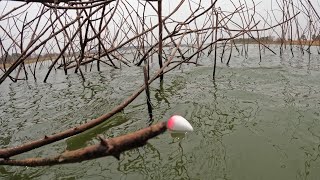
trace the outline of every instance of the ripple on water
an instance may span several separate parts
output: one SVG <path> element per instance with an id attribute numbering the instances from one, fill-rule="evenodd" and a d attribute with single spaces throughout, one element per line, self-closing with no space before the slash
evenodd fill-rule
<path id="1" fill-rule="evenodd" d="M 76 179 L 296 179 L 316 179 L 320 175 L 318 170 L 320 163 L 318 159 L 320 139 L 319 102 L 320 94 L 319 63 L 314 56 L 306 57 L 281 58 L 267 53 L 259 64 L 259 56 L 254 54 L 248 59 L 238 56 L 234 56 L 229 68 L 221 65 L 217 68 L 217 79 L 212 82 L 212 57 L 202 59 L 205 66 L 182 66 L 181 70 L 175 70 L 166 75 L 163 85 L 157 80 L 150 86 L 153 109 L 154 123 L 168 119 L 173 113 L 185 116 L 194 127 L 195 131 L 186 135 L 183 139 L 175 138 L 166 133 L 149 141 L 146 146 L 123 153 L 119 161 L 109 157 L 75 164 L 37 168 L 15 167 L 0 167 L 0 177 L 4 179 L 61 179 L 65 178 Z M 84 123 L 109 111 L 127 97 L 143 83 L 141 67 L 136 67 L 132 69 L 126 68 L 119 70 L 108 69 L 101 72 L 87 72 L 85 83 L 78 74 L 63 75 L 58 73 L 46 83 L 23 82 L 13 83 L 6 81 L 0 92 L 0 141 L 1 147 L 16 145 Z M 149 125 L 144 92 L 124 110 L 98 126 L 78 135 L 22 155 L 17 158 L 36 156 L 41 157 L 60 153 L 66 150 L 74 150 L 92 144 L 98 143 L 97 135 L 101 134 L 106 137 L 116 137 Z"/>

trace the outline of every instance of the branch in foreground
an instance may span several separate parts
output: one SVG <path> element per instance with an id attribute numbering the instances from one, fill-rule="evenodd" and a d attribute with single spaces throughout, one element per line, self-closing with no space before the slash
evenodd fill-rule
<path id="1" fill-rule="evenodd" d="M 162 122 L 129 134 L 109 139 L 104 139 L 101 137 L 99 137 L 101 142 L 98 144 L 90 146 L 80 149 L 72 151 L 67 151 L 62 154 L 55 157 L 47 158 L 30 158 L 22 160 L 18 160 L 8 159 L 0 160 L 1 165 L 29 166 L 41 166 L 61 164 L 80 162 L 87 160 L 93 159 L 106 156 L 113 156 L 119 160 L 120 153 L 134 148 L 140 147 L 146 144 L 148 140 L 166 131 L 167 129 L 166 122 Z"/>
<path id="2" fill-rule="evenodd" d="M 161 122 L 156 124 L 132 133 L 125 135 L 109 139 L 103 139 L 100 135 L 100 143 L 95 145 L 90 146 L 80 149 L 72 151 L 67 151 L 60 155 L 54 157 L 48 158 L 30 158 L 22 160 L 18 160 L 8 159 L 0 160 L 0 165 L 28 166 L 42 166 L 62 164 L 80 162 L 87 160 L 93 159 L 106 156 L 113 156 L 119 160 L 120 156 L 120 153 L 131 149 L 143 146 L 147 143 L 148 140 L 161 134 L 167 130 L 183 133 L 193 131 L 193 128 L 189 122 L 184 118 L 182 116 L 174 115 L 166 122 Z"/>

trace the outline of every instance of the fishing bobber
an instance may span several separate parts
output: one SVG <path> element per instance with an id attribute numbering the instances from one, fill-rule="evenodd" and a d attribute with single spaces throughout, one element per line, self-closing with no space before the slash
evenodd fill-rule
<path id="1" fill-rule="evenodd" d="M 171 117 L 167 122 L 167 128 L 169 131 L 176 132 L 181 132 L 181 133 L 185 132 L 189 132 L 193 131 L 193 127 L 191 125 L 186 119 L 181 116 L 177 115 L 175 115 Z"/>

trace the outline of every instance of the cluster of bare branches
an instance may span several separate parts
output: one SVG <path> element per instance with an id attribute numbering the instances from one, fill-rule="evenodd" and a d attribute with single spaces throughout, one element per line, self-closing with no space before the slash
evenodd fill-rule
<path id="1" fill-rule="evenodd" d="M 183 37 L 182 47 L 177 50 L 177 56 L 182 58 L 172 63 L 198 63 L 198 59 L 208 49 L 207 56 L 216 51 L 218 42 L 226 44 L 235 38 L 246 35 L 253 36 L 253 31 L 259 33 L 278 25 L 286 30 L 289 24 L 296 19 L 296 14 L 300 12 L 294 8 L 275 24 L 268 24 L 267 19 L 257 18 L 254 1 L 249 5 L 244 1 L 236 4 L 230 1 L 230 10 L 224 10 L 218 4 L 218 0 L 194 2 L 190 0 L 183 0 L 172 3 L 175 7 L 162 13 L 162 0 L 155 3 L 151 1 L 142 1 L 132 2 L 128 0 L 92 1 L 29 1 L 42 3 L 20 3 L 12 9 L 8 8 L 11 2 L 1 2 L 3 9 L 0 18 L 0 58 L 2 75 L 0 79 L 0 84 L 8 78 L 15 82 L 21 79 L 28 79 L 30 75 L 36 80 L 37 69 L 45 59 L 52 62 L 45 77 L 41 77 L 46 82 L 53 69 L 61 69 L 67 74 L 71 70 L 81 75 L 84 80 L 83 66 L 90 67 L 90 71 L 95 65 L 99 72 L 101 63 L 118 69 L 122 66 L 147 65 L 154 55 L 158 55 L 158 62 L 161 69 L 163 63 L 168 57 L 168 49 L 177 47 L 177 41 Z M 161 73 L 160 78 L 164 79 Z M 263 28 L 258 29 L 264 24 Z"/>
<path id="2" fill-rule="evenodd" d="M 294 56 L 294 46 L 298 46 L 302 54 L 306 52 L 311 54 L 310 49 L 313 45 L 319 46 L 320 34 L 319 24 L 320 20 L 319 11 L 320 13 L 320 7 L 318 3 L 313 2 L 313 3 L 309 0 L 302 0 L 296 1 L 292 0 L 280 1 L 276 0 L 275 5 L 279 8 L 277 14 L 274 10 L 267 14 L 267 18 L 273 18 L 278 23 L 285 21 L 287 22 L 280 25 L 278 30 L 274 30 L 273 33 L 275 34 L 280 45 L 280 55 L 282 55 L 284 50 L 289 45 L 292 56 Z M 299 16 L 291 17 L 299 12 Z M 319 47 L 318 50 L 318 54 L 320 54 Z M 277 16 L 282 18 L 276 18 Z"/>
<path id="3" fill-rule="evenodd" d="M 23 165 L 50 165 L 59 163 L 76 162 L 76 157 L 80 161 L 108 155 L 118 156 L 119 152 L 135 147 L 132 142 L 139 142 L 126 135 L 126 139 L 131 139 L 129 145 L 122 141 L 116 145 L 101 139 L 102 146 L 95 146 L 68 153 L 50 159 L 12 160 L 11 157 L 69 137 L 85 131 L 105 121 L 124 108 L 136 98 L 153 81 L 158 78 L 163 81 L 163 75 L 184 63 L 198 64 L 200 57 L 212 55 L 214 64 L 213 79 L 215 74 L 218 54 L 217 49 L 222 48 L 221 62 L 229 64 L 233 50 L 248 54 L 247 44 L 243 44 L 242 51 L 236 42 L 236 38 L 252 38 L 259 46 L 259 50 L 267 49 L 275 53 L 262 38 L 267 33 L 275 33 L 282 39 L 281 48 L 286 44 L 285 37 L 289 37 L 292 46 L 295 35 L 301 42 L 301 34 L 311 37 L 318 29 L 316 24 L 320 19 L 314 5 L 309 0 L 293 2 L 293 0 L 277 1 L 278 12 L 271 11 L 265 16 L 257 12 L 255 1 L 221 1 L 217 0 L 205 1 L 180 0 L 175 2 L 146 0 L 147 1 L 113 0 L 74 1 L 66 0 L 32 0 L 20 2 L 10 9 L 10 1 L 1 1 L 0 28 L 0 67 L 1 71 L 0 84 L 9 79 L 14 82 L 31 78 L 35 80 L 40 77 L 45 83 L 53 69 L 64 71 L 65 75 L 72 71 L 79 73 L 85 80 L 84 67 L 100 71 L 102 65 L 117 68 L 124 66 L 145 66 L 145 84 L 110 112 L 79 126 L 51 135 L 45 135 L 44 138 L 15 147 L 0 149 L 0 164 Z M 37 76 L 37 69 L 46 61 L 50 62 L 46 75 L 42 77 Z M 299 23 L 299 14 L 303 14 L 309 21 L 310 28 L 301 30 L 303 28 Z M 148 66 L 154 61 L 160 65 L 157 70 L 151 77 Z M 117 152 L 110 153 L 110 146 L 117 146 Z M 162 123 L 157 132 L 163 132 L 166 126 Z M 224 9 L 219 3 L 226 3 L 228 8 Z M 227 61 L 223 62 L 222 56 L 228 56 Z M 279 12 L 283 14 L 281 18 L 276 17 Z M 304 52 L 303 42 L 299 43 Z M 163 9 L 162 7 L 167 7 L 170 2 L 170 8 Z M 145 142 L 149 138 L 144 138 L 141 142 Z M 143 131 L 139 136 L 144 134 L 148 131 Z M 96 156 L 90 156 L 94 152 Z M 271 19 L 276 21 L 272 24 Z M 280 27 L 281 31 L 275 30 Z"/>

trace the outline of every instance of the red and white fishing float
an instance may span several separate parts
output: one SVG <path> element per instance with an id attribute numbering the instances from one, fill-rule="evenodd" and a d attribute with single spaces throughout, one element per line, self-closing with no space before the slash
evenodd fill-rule
<path id="1" fill-rule="evenodd" d="M 193 127 L 191 125 L 186 119 L 181 116 L 177 115 L 173 115 L 167 122 L 167 129 L 170 131 L 180 133 L 189 132 L 193 131 Z"/>

